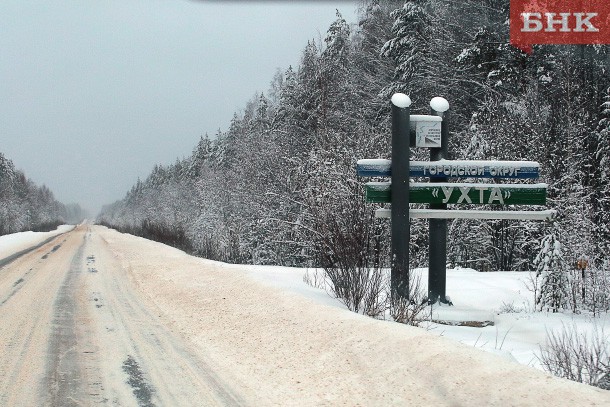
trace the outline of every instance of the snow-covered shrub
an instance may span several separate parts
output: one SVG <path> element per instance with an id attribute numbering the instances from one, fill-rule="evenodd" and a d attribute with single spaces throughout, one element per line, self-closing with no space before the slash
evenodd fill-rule
<path id="1" fill-rule="evenodd" d="M 609 338 L 602 329 L 595 328 L 591 335 L 579 330 L 575 325 L 564 327 L 558 332 L 548 332 L 545 345 L 541 346 L 540 360 L 544 369 L 556 376 L 604 388 L 610 389 L 608 381 L 610 377 L 610 345 Z"/>
<path id="2" fill-rule="evenodd" d="M 509 303 L 503 301 L 501 306 L 496 312 L 498 315 L 503 314 L 521 313 L 527 311 L 527 308 L 525 304 L 521 306 L 516 305 L 515 306 L 514 301 Z"/>
<path id="3" fill-rule="evenodd" d="M 388 292 L 386 297 L 389 302 L 390 316 L 397 322 L 414 326 L 418 326 L 424 321 L 428 319 L 426 312 L 428 305 L 426 291 L 421 282 L 421 276 L 415 273 L 413 269 L 409 271 L 409 289 L 408 298 L 397 296 L 391 296 L 390 289 L 388 285 Z"/>
<path id="4" fill-rule="evenodd" d="M 382 268 L 387 259 L 387 248 L 381 246 L 379 221 L 375 219 L 372 210 L 367 205 L 360 187 L 354 183 L 353 197 L 344 201 L 328 200 L 313 200 L 309 206 L 311 213 L 311 225 L 307 227 L 312 233 L 314 249 L 317 263 L 324 271 L 329 292 L 353 311 L 376 317 L 380 316 L 386 311 L 382 298 L 387 283 Z"/>
<path id="5" fill-rule="evenodd" d="M 385 312 L 385 306 L 382 297 L 384 288 L 387 284 L 384 277 L 382 270 L 378 268 L 368 268 L 364 267 L 348 268 L 338 267 L 336 268 L 325 268 L 326 276 L 329 282 L 329 288 L 332 294 L 346 305 L 350 310 L 374 317 L 379 317 Z"/>
<path id="6" fill-rule="evenodd" d="M 322 289 L 326 289 L 325 276 L 323 270 L 311 269 L 306 269 L 306 270 L 303 276 L 303 282 L 312 287 Z"/>

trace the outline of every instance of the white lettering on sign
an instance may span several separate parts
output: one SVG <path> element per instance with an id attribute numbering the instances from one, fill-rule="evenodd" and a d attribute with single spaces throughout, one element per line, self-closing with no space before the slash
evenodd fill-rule
<path id="1" fill-rule="evenodd" d="M 461 193 L 461 194 L 457 201 L 458 204 L 464 201 L 465 199 L 466 203 L 472 203 L 472 201 L 468 195 L 469 192 L 471 188 L 469 187 L 460 187 L 459 189 Z"/>
<path id="2" fill-rule="evenodd" d="M 493 204 L 495 203 L 504 204 L 506 199 L 510 198 L 511 194 L 510 191 L 503 191 L 498 187 L 490 187 L 482 185 L 473 187 L 467 186 L 452 187 L 446 186 L 441 186 L 440 189 L 443 195 L 442 200 L 443 205 L 451 202 L 453 193 L 457 189 L 460 194 L 454 202 L 458 204 L 464 203 L 465 204 Z M 439 198 L 439 188 L 434 188 L 431 191 L 432 197 Z M 479 193 L 471 197 L 470 193 L 473 189 Z M 489 190 L 489 197 L 485 200 L 485 192 Z"/>
<path id="3" fill-rule="evenodd" d="M 523 25 L 520 32 L 538 32 L 542 31 L 547 32 L 599 32 L 598 28 L 594 26 L 591 20 L 599 14 L 585 12 L 572 13 L 568 12 L 564 13 L 544 13 L 546 28 L 543 21 L 542 13 L 535 13 L 525 12 L 521 14 Z M 570 25 L 572 15 L 574 18 L 574 24 Z"/>
<path id="4" fill-rule="evenodd" d="M 449 200 L 452 194 L 454 188 L 452 187 L 447 187 L 443 186 L 442 189 L 443 193 L 445 196 L 445 197 L 442 202 L 446 204 Z"/>
<path id="5" fill-rule="evenodd" d="M 485 168 L 481 166 L 449 165 L 445 165 L 443 166 L 434 166 L 424 167 L 424 176 L 434 176 L 439 175 L 443 176 L 466 177 L 470 176 L 472 177 L 483 176 L 485 173 Z"/>
<path id="6" fill-rule="evenodd" d="M 593 32 L 600 32 L 590 21 L 590 19 L 598 15 L 598 13 L 574 13 L 576 17 L 576 28 L 572 31 L 577 32 L 582 32 L 586 31 Z M 587 26 L 586 30 L 582 27 L 586 25 Z M 583 16 L 587 15 L 583 20 Z"/>
<path id="7" fill-rule="evenodd" d="M 435 176 L 458 177 L 482 177 L 488 174 L 493 177 L 518 177 L 520 169 L 519 167 L 511 166 L 497 167 L 493 166 L 487 167 L 475 165 L 450 165 L 446 164 L 436 166 L 432 165 L 423 167 L 424 176 Z"/>
<path id="8" fill-rule="evenodd" d="M 492 188 L 488 203 L 491 204 L 496 200 L 501 204 L 504 204 L 504 202 L 501 191 L 499 188 Z"/>
<path id="9" fill-rule="evenodd" d="M 542 22 L 540 21 L 541 13 L 520 13 L 523 21 L 523 26 L 520 32 L 537 32 L 542 30 L 543 26 Z"/>
<path id="10" fill-rule="evenodd" d="M 558 31 L 555 29 L 555 25 L 561 25 L 560 32 L 570 32 L 570 29 L 568 27 L 568 19 L 571 15 L 571 13 L 559 13 L 561 19 L 554 19 L 556 13 L 545 13 L 547 20 L 547 28 L 544 30 L 547 32 L 553 32 Z"/>

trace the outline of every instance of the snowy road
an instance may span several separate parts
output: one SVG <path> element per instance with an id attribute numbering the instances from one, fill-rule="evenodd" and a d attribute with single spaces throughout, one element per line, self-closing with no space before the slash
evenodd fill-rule
<path id="1" fill-rule="evenodd" d="M 191 257 L 176 249 L 97 226 L 83 225 L 0 268 L 0 406 L 197 406 L 220 405 L 279 406 L 383 406 L 394 405 L 483 406 L 541 406 L 610 405 L 610 393 L 589 386 L 560 379 L 420 329 L 361 316 L 332 305 L 318 303 L 295 292 L 262 281 L 240 267 Z"/>
<path id="2" fill-rule="evenodd" d="M 98 236 L 85 225 L 23 256 L 1 269 L 0 276 L 0 406 L 65 406 L 100 405 L 143 406 L 240 405 L 239 397 L 213 373 L 201 358 L 195 356 L 187 344 L 163 325 L 153 309 L 147 307 L 125 283 L 124 271 Z"/>

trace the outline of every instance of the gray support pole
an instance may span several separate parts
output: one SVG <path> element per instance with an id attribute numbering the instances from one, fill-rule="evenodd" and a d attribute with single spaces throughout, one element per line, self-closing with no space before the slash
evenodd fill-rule
<path id="1" fill-rule="evenodd" d="M 444 303 L 449 302 L 446 298 L 446 263 L 447 255 L 446 251 L 447 219 L 429 219 L 429 265 L 428 288 L 428 301 L 433 304 L 439 300 Z M 437 161 L 448 157 L 448 112 L 449 104 L 445 99 L 437 97 L 430 102 L 431 110 L 431 114 L 439 116 L 443 118 L 441 125 L 441 148 L 430 148 L 430 161 Z M 430 209 L 447 209 L 447 204 L 430 204 Z M 447 178 L 434 178 L 429 182 L 447 182 Z"/>
<path id="2" fill-rule="evenodd" d="M 391 155 L 392 169 L 391 230 L 391 293 L 393 298 L 409 298 L 409 246 L 410 234 L 409 211 L 409 168 L 410 152 L 409 148 L 410 136 L 410 110 L 411 100 L 406 94 L 396 93 L 391 97 L 392 107 L 392 151 Z"/>

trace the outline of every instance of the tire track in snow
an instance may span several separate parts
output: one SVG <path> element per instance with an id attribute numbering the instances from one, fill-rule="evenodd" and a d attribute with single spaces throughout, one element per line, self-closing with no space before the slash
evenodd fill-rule
<path id="1" fill-rule="evenodd" d="M 28 254 L 35 250 L 40 248 L 49 243 L 53 241 L 61 235 L 57 235 L 48 239 L 37 245 L 24 250 L 14 254 L 4 259 L 0 260 L 0 268 L 9 264 L 23 256 Z M 13 290 L 0 302 L 0 307 L 6 304 L 24 285 L 26 281 L 26 277 L 33 271 L 33 268 L 29 268 L 28 271 L 23 274 L 14 282 L 12 286 Z M 61 243 L 53 247 L 49 252 L 42 256 L 42 260 L 46 260 L 50 254 L 55 252 L 61 247 Z M 65 238 L 62 243 L 66 241 Z"/>
<path id="2" fill-rule="evenodd" d="M 0 260 L 0 268 L 1 268 L 11 263 L 21 257 L 47 244 L 64 235 L 70 231 L 68 231 L 48 238 L 38 244 L 28 248 L 20 251 Z"/>
<path id="3" fill-rule="evenodd" d="M 121 368 L 125 374 L 125 380 L 140 407 L 165 406 L 234 406 L 245 404 L 234 391 L 216 375 L 212 369 L 177 336 L 164 325 L 153 308 L 138 296 L 129 281 L 129 273 L 108 249 L 107 244 L 99 235 L 94 234 L 94 238 L 98 243 L 93 245 L 97 250 L 94 254 L 97 273 L 89 273 L 89 278 L 100 281 L 96 286 L 95 297 L 103 303 L 96 318 L 105 328 L 101 342 L 102 348 L 111 341 L 114 345 L 114 358 L 120 357 Z"/>
<path id="4" fill-rule="evenodd" d="M 127 382 L 131 387 L 140 407 L 156 407 L 152 400 L 155 391 L 146 381 L 139 365 L 130 354 L 123 364 L 122 368 L 129 378 Z"/>
<path id="5" fill-rule="evenodd" d="M 67 235 L 66 243 L 59 248 L 53 243 L 32 252 L 12 264 L 0 274 L 0 301 L 21 286 L 0 309 L 0 406 L 70 406 L 93 405 L 154 407 L 167 406 L 228 406 L 245 404 L 240 395 L 206 362 L 207 358 L 171 328 L 172 321 L 162 317 L 158 309 L 136 290 L 129 272 L 97 233 L 85 233 L 84 226 Z M 40 257 L 45 253 L 50 253 L 46 260 Z"/>
<path id="6" fill-rule="evenodd" d="M 70 268 L 60 288 L 54 304 L 54 316 L 51 335 L 48 348 L 48 362 L 44 388 L 48 388 L 48 404 L 53 406 L 78 405 L 80 401 L 84 401 L 85 394 L 82 381 L 83 373 L 83 368 L 79 359 L 77 338 L 76 319 L 77 305 L 74 296 L 83 258 L 84 240 L 79 247 L 71 262 Z M 52 252 L 57 251 L 57 245 Z"/>
<path id="7" fill-rule="evenodd" d="M 78 240 L 67 237 L 68 241 L 66 255 L 53 256 L 50 260 L 41 260 L 41 253 L 52 252 L 52 242 L 56 237 L 44 244 L 17 258 L 0 273 L 0 295 L 3 299 L 0 308 L 0 386 L 0 406 L 28 406 L 49 405 L 41 400 L 40 395 L 44 394 L 43 401 L 47 395 L 46 388 L 43 393 L 40 389 L 45 372 L 46 351 L 50 332 L 52 328 L 53 305 L 61 283 L 65 278 L 66 271 L 70 268 L 70 256 L 78 246 Z"/>

